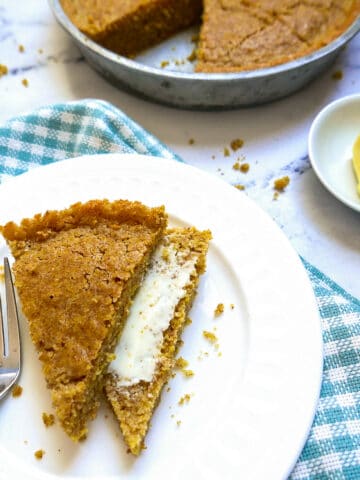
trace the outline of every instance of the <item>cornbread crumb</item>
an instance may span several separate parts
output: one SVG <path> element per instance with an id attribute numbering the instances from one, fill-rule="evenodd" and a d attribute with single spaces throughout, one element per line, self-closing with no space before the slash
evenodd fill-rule
<path id="1" fill-rule="evenodd" d="M 177 423 L 178 428 L 180 426 L 182 422 L 180 421 L 182 420 L 177 420 L 176 425 Z"/>
<path id="2" fill-rule="evenodd" d="M 224 305 L 223 303 L 219 303 L 216 307 L 214 311 L 214 316 L 217 317 L 221 315 L 224 311 Z"/>
<path id="3" fill-rule="evenodd" d="M 204 338 L 208 340 L 211 343 L 215 343 L 217 340 L 217 338 L 215 334 L 211 332 L 204 330 L 203 333 Z"/>
<path id="4" fill-rule="evenodd" d="M 6 65 L 2 64 L 0 64 L 0 77 L 4 75 L 8 74 L 8 67 Z"/>
<path id="5" fill-rule="evenodd" d="M 197 58 L 197 50 L 198 49 L 194 48 L 191 53 L 187 58 L 188 61 L 190 62 L 194 62 Z"/>
<path id="6" fill-rule="evenodd" d="M 274 181 L 274 189 L 279 192 L 282 192 L 287 187 L 290 182 L 290 178 L 288 176 L 284 176 Z"/>
<path id="7" fill-rule="evenodd" d="M 19 397 L 20 397 L 23 391 L 23 389 L 20 385 L 16 384 L 13 388 L 12 391 L 12 395 L 14 398 Z"/>
<path id="8" fill-rule="evenodd" d="M 232 310 L 236 307 L 235 306 L 232 302 L 230 305 L 231 310 Z"/>
<path id="9" fill-rule="evenodd" d="M 241 139 L 238 138 L 231 141 L 230 145 L 233 151 L 236 151 L 242 147 L 243 147 L 244 143 L 245 142 Z"/>
<path id="10" fill-rule="evenodd" d="M 190 399 L 191 399 L 191 395 L 190 394 L 186 394 L 182 396 L 178 402 L 178 405 L 184 405 L 185 403 L 189 403 Z"/>
<path id="11" fill-rule="evenodd" d="M 181 371 L 185 377 L 190 377 L 194 376 L 194 374 L 193 370 L 184 369 Z"/>
<path id="12" fill-rule="evenodd" d="M 183 358 L 181 356 L 176 359 L 175 368 L 182 369 L 188 366 L 188 361 Z"/>
<path id="13" fill-rule="evenodd" d="M 165 247 L 162 250 L 161 255 L 163 260 L 167 262 L 169 261 L 170 257 L 169 249 Z"/>
<path id="14" fill-rule="evenodd" d="M 187 326 L 191 324 L 192 324 L 192 319 L 189 317 L 187 317 L 185 321 L 185 326 Z"/>
<path id="15" fill-rule="evenodd" d="M 190 138 L 188 142 L 190 144 L 188 145 L 193 145 L 195 142 L 196 141 L 192 138 Z"/>
<path id="16" fill-rule="evenodd" d="M 245 190 L 246 187 L 244 185 L 240 184 L 235 184 L 237 185 L 234 185 L 237 189 L 242 191 Z"/>
<path id="17" fill-rule="evenodd" d="M 21 43 L 18 47 L 18 51 L 21 53 L 23 53 L 25 50 L 25 48 Z"/>
<path id="18" fill-rule="evenodd" d="M 222 352 L 218 352 L 218 357 L 221 357 L 222 356 Z"/>
<path id="19" fill-rule="evenodd" d="M 169 65 L 169 61 L 162 61 L 160 65 L 162 67 L 160 68 L 164 68 Z"/>
<path id="20" fill-rule="evenodd" d="M 276 190 L 273 195 L 273 199 L 274 201 L 278 200 L 279 194 L 278 190 L 277 192 Z"/>
<path id="21" fill-rule="evenodd" d="M 343 74 L 342 70 L 338 70 L 334 72 L 333 71 L 332 78 L 334 80 L 341 80 L 343 78 Z"/>
<path id="22" fill-rule="evenodd" d="M 242 163 L 239 168 L 242 173 L 247 173 L 249 171 L 250 167 L 249 163 Z"/>
<path id="23" fill-rule="evenodd" d="M 34 455 L 37 460 L 41 460 L 43 457 L 45 453 L 45 451 L 41 449 L 40 449 L 36 451 L 35 450 Z"/>
<path id="24" fill-rule="evenodd" d="M 225 157 L 231 156 L 230 155 L 230 151 L 228 147 L 225 147 L 223 151 Z"/>
<path id="25" fill-rule="evenodd" d="M 27 88 L 29 86 L 29 82 L 28 79 L 24 78 L 21 82 L 23 86 Z"/>
<path id="26" fill-rule="evenodd" d="M 53 414 L 48 414 L 45 412 L 43 412 L 42 415 L 42 419 L 45 426 L 48 427 L 54 425 L 55 421 L 55 418 Z"/>

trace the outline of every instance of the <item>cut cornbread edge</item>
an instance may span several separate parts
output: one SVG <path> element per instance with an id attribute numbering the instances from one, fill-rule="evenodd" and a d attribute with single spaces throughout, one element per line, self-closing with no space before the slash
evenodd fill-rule
<path id="1" fill-rule="evenodd" d="M 209 231 L 199 231 L 193 228 L 173 229 L 166 232 L 176 236 L 179 244 L 188 241 L 191 249 L 197 253 L 197 258 L 195 266 L 195 270 L 185 288 L 186 293 L 180 300 L 175 309 L 174 315 L 167 330 L 163 334 L 163 339 L 159 361 L 157 362 L 152 382 L 141 381 L 131 386 L 119 386 L 117 375 L 112 372 L 107 373 L 105 384 L 105 393 L 116 417 L 128 449 L 134 455 L 139 455 L 144 447 L 144 440 L 148 430 L 151 418 L 156 407 L 160 400 L 162 389 L 170 378 L 175 362 L 175 358 L 178 348 L 181 343 L 181 335 L 186 323 L 187 315 L 194 299 L 201 274 L 206 270 L 206 256 L 211 235 Z"/>
<path id="2" fill-rule="evenodd" d="M 87 420 L 94 418 L 99 402 L 98 397 L 103 385 L 104 378 L 103 374 L 111 360 L 111 354 L 121 333 L 133 297 L 141 281 L 152 254 L 161 238 L 167 222 L 167 217 L 163 207 L 155 208 L 146 207 L 139 202 L 130 202 L 126 200 L 111 202 L 107 200 L 93 200 L 83 204 L 77 203 L 62 211 L 49 211 L 44 214 L 38 214 L 30 219 L 24 219 L 19 226 L 12 221 L 0 227 L 0 232 L 7 241 L 16 260 L 14 265 L 15 283 L 18 287 L 21 282 L 21 272 L 17 271 L 17 262 L 30 250 L 32 241 L 37 246 L 45 240 L 56 238 L 56 234 L 76 228 L 80 225 L 89 227 L 98 225 L 105 219 L 110 224 L 120 222 L 135 228 L 139 224 L 146 232 L 146 243 L 142 244 L 140 258 L 133 260 L 129 274 L 129 278 L 123 281 L 123 286 L 119 297 L 116 302 L 117 315 L 111 317 L 111 321 L 107 328 L 98 353 L 85 378 L 75 379 L 69 378 L 68 383 L 55 382 L 51 375 L 52 363 L 43 361 L 43 370 L 52 398 L 56 413 L 65 432 L 75 441 L 82 439 L 87 435 Z M 42 342 L 34 335 L 36 318 L 28 318 L 32 339 L 38 351 L 39 358 L 45 354 L 38 345 Z M 26 316 L 26 300 L 23 309 Z M 23 290 L 20 286 L 20 301 Z"/>

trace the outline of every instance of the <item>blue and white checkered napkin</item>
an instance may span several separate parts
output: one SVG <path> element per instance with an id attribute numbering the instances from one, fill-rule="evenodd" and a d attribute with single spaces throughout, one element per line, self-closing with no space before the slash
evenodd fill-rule
<path id="1" fill-rule="evenodd" d="M 290 477 L 291 480 L 360 480 L 360 301 L 350 295 L 315 268 L 304 262 L 315 292 L 322 320 L 324 347 L 324 370 L 320 402 L 308 440 Z M 80 155 L 112 152 L 149 154 L 176 160 L 181 160 L 164 145 L 123 113 L 106 102 L 94 100 L 88 100 L 49 106 L 11 120 L 0 128 L 0 182 L 6 177 L 20 174 L 33 167 Z"/>

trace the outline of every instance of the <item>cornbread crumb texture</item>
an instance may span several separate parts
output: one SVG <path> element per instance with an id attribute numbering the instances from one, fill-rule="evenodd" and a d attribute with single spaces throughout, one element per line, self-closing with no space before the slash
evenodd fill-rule
<path id="1" fill-rule="evenodd" d="M 16 397 L 20 397 L 22 395 L 23 389 L 20 385 L 16 384 L 12 389 L 12 396 L 16 398 Z"/>
<path id="2" fill-rule="evenodd" d="M 8 73 L 8 67 L 6 65 L 2 64 L 0 64 L 0 78 Z"/>
<path id="3" fill-rule="evenodd" d="M 225 308 L 223 303 L 219 303 L 216 307 L 214 311 L 214 315 L 215 317 L 219 317 L 224 311 Z"/>
<path id="4" fill-rule="evenodd" d="M 111 359 L 111 354 L 128 310 L 132 296 L 140 281 L 150 255 L 157 244 L 166 225 L 166 216 L 162 207 L 151 209 L 138 202 L 95 200 L 82 204 L 78 203 L 63 211 L 50 211 L 22 221 L 20 225 L 11 222 L 0 228 L 1 232 L 7 241 L 16 260 L 13 268 L 17 290 L 22 304 L 22 309 L 29 323 L 31 337 L 39 354 L 48 388 L 52 390 L 52 398 L 55 410 L 65 431 L 76 441 L 86 435 L 86 421 L 94 417 L 98 404 L 98 392 L 101 385 L 103 373 Z"/>
<path id="5" fill-rule="evenodd" d="M 34 455 L 37 460 L 41 460 L 45 454 L 45 451 L 42 449 L 40 449 L 36 451 L 35 450 Z"/>
<path id="6" fill-rule="evenodd" d="M 45 426 L 48 427 L 54 425 L 55 421 L 55 416 L 52 414 L 48 414 L 45 412 L 43 412 L 42 415 L 42 420 Z"/>
<path id="7" fill-rule="evenodd" d="M 203 333 L 204 338 L 209 341 L 209 342 L 215 344 L 213 343 L 217 342 L 217 336 L 212 332 L 204 330 Z"/>
<path id="8" fill-rule="evenodd" d="M 121 386 L 118 378 L 113 374 L 107 375 L 106 388 L 106 395 L 119 421 L 120 427 L 129 450 L 135 455 L 139 455 L 144 445 L 144 439 L 147 432 L 152 414 L 159 400 L 162 389 L 172 375 L 172 371 L 175 366 L 186 371 L 187 361 L 181 357 L 175 359 L 178 348 L 181 344 L 180 336 L 185 325 L 188 311 L 193 301 L 199 279 L 199 275 L 205 271 L 206 252 L 211 235 L 208 231 L 200 232 L 193 228 L 173 229 L 168 231 L 166 236 L 171 244 L 176 246 L 177 250 L 197 257 L 194 271 L 186 288 L 186 293 L 180 300 L 175 309 L 173 317 L 168 328 L 164 331 L 161 349 L 152 381 L 148 382 L 142 381 L 129 386 Z"/>
<path id="9" fill-rule="evenodd" d="M 283 192 L 290 182 L 290 180 L 289 176 L 284 176 L 280 178 L 279 178 L 274 181 L 274 189 L 279 192 Z"/>

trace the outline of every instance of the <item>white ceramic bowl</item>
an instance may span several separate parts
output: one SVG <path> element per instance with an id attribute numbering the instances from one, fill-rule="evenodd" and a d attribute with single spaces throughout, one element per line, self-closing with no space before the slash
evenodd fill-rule
<path id="1" fill-rule="evenodd" d="M 360 93 L 342 98 L 330 104 L 319 113 L 312 124 L 309 135 L 309 156 L 314 170 L 323 185 L 338 199 L 355 210 L 360 211 L 360 197 L 357 193 L 357 184 L 355 174 L 352 165 L 352 148 L 356 139 L 360 134 Z"/>

